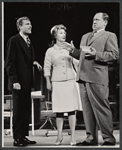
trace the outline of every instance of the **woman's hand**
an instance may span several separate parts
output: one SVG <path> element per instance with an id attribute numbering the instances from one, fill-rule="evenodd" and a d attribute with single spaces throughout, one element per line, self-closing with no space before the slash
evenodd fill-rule
<path id="1" fill-rule="evenodd" d="M 52 89 L 52 87 L 51 82 L 48 81 L 47 84 L 47 88 L 50 92 Z"/>
<path id="2" fill-rule="evenodd" d="M 64 43 L 67 50 L 72 53 L 74 51 L 75 47 L 73 43 L 73 41 L 69 42 L 71 43 L 66 42 L 62 42 Z"/>

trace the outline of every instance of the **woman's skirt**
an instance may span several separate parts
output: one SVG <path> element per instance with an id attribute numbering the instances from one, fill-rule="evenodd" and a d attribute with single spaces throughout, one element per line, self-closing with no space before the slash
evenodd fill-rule
<path id="1" fill-rule="evenodd" d="M 71 80 L 67 81 L 61 82 L 52 82 L 52 90 L 53 88 L 52 95 L 52 106 L 53 112 L 68 112 L 78 110 L 82 110 L 81 101 L 79 91 L 78 89 L 79 87 L 76 82 L 77 81 Z"/>

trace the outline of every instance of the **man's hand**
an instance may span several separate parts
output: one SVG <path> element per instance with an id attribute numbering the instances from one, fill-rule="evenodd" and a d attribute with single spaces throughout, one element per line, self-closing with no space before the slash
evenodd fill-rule
<path id="1" fill-rule="evenodd" d="M 89 52 L 85 53 L 85 58 L 90 58 L 95 57 L 96 53 L 96 49 L 95 49 L 92 47 L 91 47 Z"/>
<path id="2" fill-rule="evenodd" d="M 75 48 L 74 43 L 73 45 L 73 41 L 71 41 L 71 43 L 66 42 L 62 42 L 64 43 L 66 48 L 69 52 L 73 52 Z"/>
<path id="3" fill-rule="evenodd" d="M 21 89 L 21 85 L 18 83 L 14 83 L 13 85 L 13 89 L 20 90 Z"/>
<path id="4" fill-rule="evenodd" d="M 36 61 L 34 61 L 33 64 L 37 66 L 38 70 L 41 71 L 42 70 L 42 66 Z"/>

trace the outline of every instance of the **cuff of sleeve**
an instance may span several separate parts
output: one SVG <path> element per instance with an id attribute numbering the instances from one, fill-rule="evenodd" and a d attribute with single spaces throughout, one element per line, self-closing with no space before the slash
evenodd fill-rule
<path id="1" fill-rule="evenodd" d="M 47 77 L 45 76 L 50 76 L 50 73 L 45 73 L 44 76 Z"/>
<path id="2" fill-rule="evenodd" d="M 73 50 L 71 51 L 70 52 L 71 55 L 73 53 L 75 49 L 71 49 Z"/>
<path id="3" fill-rule="evenodd" d="M 100 53 L 98 52 L 96 52 L 95 58 L 96 62 L 97 60 L 101 60 L 100 55 Z"/>
<path id="4" fill-rule="evenodd" d="M 12 83 L 12 84 L 17 83 L 18 83 L 18 81 L 17 77 L 14 79 L 10 79 Z"/>

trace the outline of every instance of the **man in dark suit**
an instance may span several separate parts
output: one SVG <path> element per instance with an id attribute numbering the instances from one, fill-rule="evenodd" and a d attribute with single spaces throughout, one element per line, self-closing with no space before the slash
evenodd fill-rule
<path id="1" fill-rule="evenodd" d="M 9 80 L 8 81 L 8 88 L 11 92 L 12 90 L 13 102 L 13 135 L 14 141 L 13 145 L 16 146 L 26 146 L 29 144 L 35 144 L 36 142 L 35 141 L 31 141 L 25 137 L 29 135 L 29 121 L 31 113 L 31 89 L 33 86 L 33 65 L 37 66 L 40 71 L 42 68 L 39 63 L 34 60 L 34 50 L 29 38 L 29 36 L 31 33 L 32 26 L 30 21 L 28 17 L 22 17 L 17 20 L 17 27 L 20 33 L 10 38 L 7 44 L 7 49 L 5 66 L 8 76 Z"/>
<path id="2" fill-rule="evenodd" d="M 93 31 L 84 35 L 83 36 L 81 40 L 80 46 L 80 50 L 77 50 L 74 46 L 72 42 L 70 43 L 72 44 L 66 43 L 66 45 L 70 52 L 71 56 L 76 58 L 79 59 L 79 67 L 77 73 L 77 81 L 79 82 L 80 92 L 83 109 L 83 113 L 86 130 L 87 137 L 84 141 L 76 144 L 78 146 L 87 146 L 98 145 L 98 130 L 97 125 L 98 125 L 101 131 L 102 137 L 104 141 L 105 142 L 101 145 L 104 146 L 111 145 L 115 145 L 116 141 L 113 135 L 113 128 L 112 115 L 109 103 L 108 97 L 109 93 L 108 84 L 108 62 L 116 60 L 119 56 L 118 46 L 117 42 L 117 38 L 115 34 L 111 32 L 105 31 L 105 28 L 108 22 L 109 16 L 105 13 L 96 13 L 93 19 L 93 26 L 92 24 Z"/>

